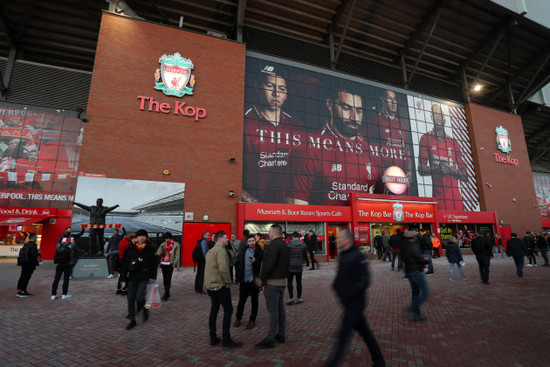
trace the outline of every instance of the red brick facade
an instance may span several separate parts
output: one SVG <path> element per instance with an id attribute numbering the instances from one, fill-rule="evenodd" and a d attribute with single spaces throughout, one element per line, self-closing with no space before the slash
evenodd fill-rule
<path id="1" fill-rule="evenodd" d="M 80 159 L 80 171 L 105 174 L 110 178 L 119 178 L 186 183 L 185 212 L 194 212 L 194 221 L 202 221 L 203 215 L 208 214 L 211 222 L 235 222 L 235 203 L 241 195 L 242 179 L 242 145 L 243 125 L 245 45 L 116 15 L 104 12 L 101 25 L 87 112 L 89 123 L 85 125 L 84 142 Z M 192 96 L 173 97 L 153 88 L 155 71 L 159 66 L 159 57 L 165 54 L 171 55 L 177 52 L 193 61 L 196 84 Z M 196 120 L 192 117 L 174 113 L 176 102 L 206 110 L 206 117 Z M 148 100 L 142 112 L 138 96 L 152 97 L 157 102 L 170 104 L 170 113 L 148 111 Z M 227 197 L 230 190 L 236 191 L 236 198 Z M 165 169 L 171 171 L 168 177 L 162 174 Z M 230 158 L 236 158 L 235 164 L 230 162 Z"/>
<path id="2" fill-rule="evenodd" d="M 536 231 L 541 230 L 541 221 L 539 211 L 535 206 L 537 202 L 535 194 L 530 163 L 521 120 L 519 116 L 498 111 L 470 103 L 466 105 L 467 118 L 472 142 L 473 155 L 480 196 L 481 210 L 497 212 L 498 218 L 506 225 L 511 225 L 511 230 L 521 235 L 527 230 Z M 508 153 L 504 153 L 497 148 L 495 128 L 501 126 L 508 130 L 512 150 Z M 497 157 L 503 157 L 504 162 L 497 162 Z M 517 166 L 512 163 L 518 162 Z"/>

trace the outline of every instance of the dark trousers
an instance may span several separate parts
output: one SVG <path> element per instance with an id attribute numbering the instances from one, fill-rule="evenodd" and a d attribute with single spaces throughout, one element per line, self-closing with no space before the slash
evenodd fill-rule
<path id="1" fill-rule="evenodd" d="M 540 249 L 541 254 L 544 259 L 545 263 L 546 266 L 547 264 L 548 266 L 549 262 L 547 254 L 547 249 L 545 248 L 541 248 L 543 249 Z"/>
<path id="2" fill-rule="evenodd" d="M 102 256 L 103 256 L 104 250 L 105 239 L 104 238 L 104 229 L 100 228 L 102 229 L 90 229 L 89 234 L 90 238 L 89 239 L 89 256 L 95 256 L 98 250 L 99 249 Z"/>
<path id="3" fill-rule="evenodd" d="M 288 289 L 288 292 L 291 299 L 293 298 L 293 280 L 295 276 L 296 278 L 297 298 L 301 300 L 302 290 L 302 272 L 289 272 L 288 277 L 287 285 Z"/>
<path id="4" fill-rule="evenodd" d="M 513 257 L 516 267 L 516 274 L 521 277 L 522 275 L 523 277 L 524 258 L 524 256 L 515 256 Z"/>
<path id="5" fill-rule="evenodd" d="M 376 251 L 378 259 L 379 260 L 381 259 L 383 255 L 383 251 L 381 246 L 375 246 Z"/>
<path id="6" fill-rule="evenodd" d="M 258 312 L 258 308 L 259 288 L 252 282 L 246 282 L 242 281 L 239 286 L 239 299 L 237 309 L 236 320 L 242 320 L 245 305 L 249 295 L 251 299 L 251 310 L 250 321 L 255 322 Z"/>
<path id="7" fill-rule="evenodd" d="M 147 284 L 147 281 L 138 281 L 140 282 L 133 281 L 129 281 L 127 285 L 127 290 L 128 316 L 130 320 L 135 321 L 136 311 L 136 303 L 137 305 L 137 314 L 144 308 L 145 302 L 145 296 Z"/>
<path id="8" fill-rule="evenodd" d="M 232 284 L 234 281 L 234 266 L 229 266 L 229 270 L 231 282 Z"/>
<path id="9" fill-rule="evenodd" d="M 373 334 L 368 325 L 363 312 L 365 308 L 360 305 L 350 305 L 344 309 L 344 313 L 341 326 L 338 335 L 338 342 L 330 358 L 324 366 L 336 366 L 343 355 L 347 345 L 348 340 L 353 330 L 356 330 L 365 342 L 369 350 L 374 366 L 379 367 L 385 366 L 385 361 L 379 346 Z"/>
<path id="10" fill-rule="evenodd" d="M 488 282 L 489 280 L 489 272 L 490 260 L 490 256 L 476 256 L 476 258 L 478 262 L 480 274 L 481 278 L 483 282 Z"/>
<path id="11" fill-rule="evenodd" d="M 401 256 L 399 251 L 393 251 L 392 249 L 392 260 L 391 267 L 392 271 L 394 270 L 395 260 L 397 257 L 398 261 L 398 270 L 399 270 L 403 269 Z"/>
<path id="12" fill-rule="evenodd" d="M 528 249 L 528 253 L 527 255 L 529 259 L 529 264 L 535 264 L 536 266 L 536 259 L 534 253 L 534 249 L 530 248 L 532 249 Z"/>
<path id="13" fill-rule="evenodd" d="M 164 289 L 165 291 L 164 296 L 170 295 L 171 279 L 172 281 L 173 269 L 174 269 L 172 265 L 161 265 L 161 267 L 163 278 L 163 283 Z"/>
<path id="14" fill-rule="evenodd" d="M 273 341 L 276 335 L 285 336 L 286 318 L 286 314 L 284 304 L 284 286 L 275 286 L 267 284 L 264 287 L 264 295 L 266 304 L 266 308 L 269 316 L 269 327 L 266 339 L 269 341 Z"/>
<path id="15" fill-rule="evenodd" d="M 113 254 L 115 255 L 109 255 L 109 274 L 114 275 L 115 269 L 116 271 L 117 262 L 119 257 L 118 254 Z"/>
<path id="16" fill-rule="evenodd" d="M 315 268 L 315 264 L 317 264 L 317 268 L 319 268 L 319 264 L 318 263 L 315 259 L 313 251 L 309 251 L 311 263 L 311 268 L 313 269 Z"/>
<path id="17" fill-rule="evenodd" d="M 203 292 L 204 290 L 204 276 L 205 264 L 204 262 L 200 262 L 197 264 L 197 268 L 195 280 L 195 291 L 198 292 Z"/>
<path id="18" fill-rule="evenodd" d="M 412 295 L 411 306 L 414 313 L 418 315 L 420 314 L 420 307 L 423 302 L 428 298 L 430 293 L 426 280 L 425 276 L 423 272 L 413 272 L 405 274 L 409 280 L 411 285 Z"/>
<path id="19" fill-rule="evenodd" d="M 36 267 L 34 264 L 23 264 L 21 267 L 21 272 L 17 285 L 17 290 L 19 291 L 23 291 L 23 292 L 27 291 L 27 287 L 33 273 Z"/>
<path id="20" fill-rule="evenodd" d="M 70 280 L 70 276 L 73 266 L 72 264 L 57 264 L 56 267 L 56 272 L 54 280 L 52 284 L 52 295 L 56 295 L 58 286 L 60 279 L 63 274 L 63 279 L 62 292 L 63 296 L 68 294 L 68 289 Z"/>
<path id="21" fill-rule="evenodd" d="M 329 248 L 330 258 L 335 258 L 336 254 L 336 245 L 331 244 L 330 246 L 329 244 Z"/>
<path id="22" fill-rule="evenodd" d="M 210 339 L 213 340 L 217 339 L 216 326 L 217 316 L 219 311 L 220 305 L 223 307 L 224 313 L 222 328 L 222 337 L 224 341 L 231 339 L 230 332 L 230 328 L 233 309 L 230 290 L 228 287 L 223 287 L 216 291 L 212 291 L 208 290 L 208 293 L 211 299 L 211 308 L 209 318 L 209 327 Z"/>
<path id="23" fill-rule="evenodd" d="M 384 257 L 383 260 L 385 261 L 387 258 L 389 262 L 390 261 L 391 261 L 392 256 L 391 255 L 391 249 L 385 249 L 384 253 Z"/>

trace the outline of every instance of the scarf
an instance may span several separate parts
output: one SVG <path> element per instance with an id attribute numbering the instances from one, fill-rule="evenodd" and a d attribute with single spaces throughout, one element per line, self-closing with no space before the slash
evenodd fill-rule
<path id="1" fill-rule="evenodd" d="M 162 260 L 162 264 L 167 265 L 171 264 L 170 263 L 170 260 L 171 254 L 173 250 L 174 245 L 174 241 L 172 240 L 166 242 L 166 250 L 164 254 L 164 256 Z"/>

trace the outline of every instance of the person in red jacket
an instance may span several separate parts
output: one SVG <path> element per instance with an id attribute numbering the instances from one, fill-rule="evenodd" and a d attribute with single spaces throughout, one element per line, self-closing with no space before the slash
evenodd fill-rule
<path id="1" fill-rule="evenodd" d="M 127 232 L 125 237 L 120 241 L 119 246 L 119 254 L 118 254 L 120 262 L 122 262 L 125 250 L 129 247 L 131 243 L 135 243 L 136 239 L 135 233 L 131 232 Z M 122 286 L 121 278 L 120 277 L 120 273 L 119 275 L 116 293 L 114 294 L 124 296 L 127 294 L 126 285 Z"/>

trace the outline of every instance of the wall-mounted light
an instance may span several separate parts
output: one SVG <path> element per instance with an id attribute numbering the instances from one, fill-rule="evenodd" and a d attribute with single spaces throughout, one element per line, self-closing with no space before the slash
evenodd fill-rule
<path id="1" fill-rule="evenodd" d="M 502 225 L 505 223 L 503 222 L 505 221 L 501 220 L 498 222 Z"/>
<path id="2" fill-rule="evenodd" d="M 493 185 L 488 182 L 485 182 L 485 186 L 486 184 L 489 188 L 493 188 Z"/>
<path id="3" fill-rule="evenodd" d="M 206 213 L 204 216 L 203 214 L 203 219 L 204 221 L 208 221 L 209 219 L 209 217 Z"/>
<path id="4" fill-rule="evenodd" d="M 233 190 L 229 190 L 231 191 L 228 191 L 227 196 L 233 198 L 237 196 L 237 195 Z"/>
<path id="5" fill-rule="evenodd" d="M 170 171 L 168 169 L 164 169 L 166 170 L 163 170 L 162 174 L 165 176 L 166 176 L 170 175 Z"/>
<path id="6" fill-rule="evenodd" d="M 486 149 L 484 147 L 480 147 L 481 152 L 482 151 Z"/>
<path id="7" fill-rule="evenodd" d="M 232 157 L 228 160 L 232 163 L 236 163 L 237 159 L 236 161 L 236 158 Z"/>
<path id="8" fill-rule="evenodd" d="M 473 89 L 476 92 L 478 92 L 482 90 L 483 88 L 484 87 L 480 84 L 476 84 Z"/>
<path id="9" fill-rule="evenodd" d="M 512 197 L 512 201 L 515 202 L 518 200 L 514 197 L 513 199 Z"/>

